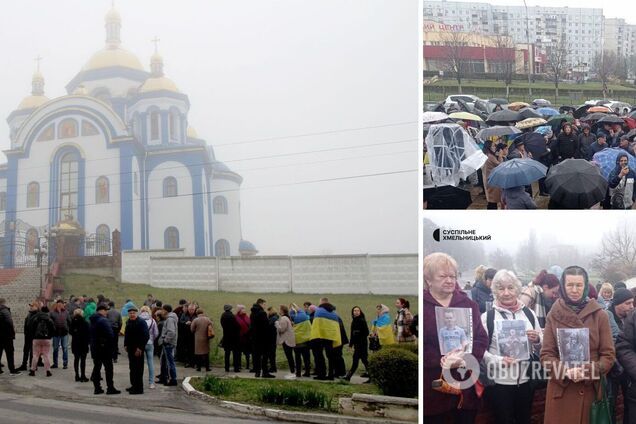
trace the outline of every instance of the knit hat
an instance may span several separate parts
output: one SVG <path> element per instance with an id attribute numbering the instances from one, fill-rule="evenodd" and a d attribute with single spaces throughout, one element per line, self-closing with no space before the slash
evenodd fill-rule
<path id="1" fill-rule="evenodd" d="M 237 313 L 238 313 L 245 310 L 245 306 L 241 304 L 238 304 L 237 307 Z"/>
<path id="2" fill-rule="evenodd" d="M 231 311 L 232 307 L 231 305 L 227 304 L 223 306 L 225 312 L 226 311 Z"/>
<path id="3" fill-rule="evenodd" d="M 615 291 L 612 302 L 613 305 L 618 305 L 625 302 L 626 301 L 631 299 L 635 299 L 633 293 L 629 290 L 625 288 L 620 288 Z"/>

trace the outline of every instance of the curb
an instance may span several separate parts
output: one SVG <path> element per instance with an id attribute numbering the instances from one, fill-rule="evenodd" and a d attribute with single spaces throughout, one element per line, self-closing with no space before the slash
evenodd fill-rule
<path id="1" fill-rule="evenodd" d="M 223 401 L 194 389 L 190 383 L 191 377 L 186 377 L 182 383 L 182 388 L 188 395 L 224 408 L 230 409 L 237 412 L 258 416 L 263 416 L 284 421 L 320 424 L 348 424 L 371 423 L 402 424 L 409 423 L 406 421 L 389 420 L 382 418 L 357 417 L 340 415 L 289 411 L 269 408 L 229 401 Z"/>

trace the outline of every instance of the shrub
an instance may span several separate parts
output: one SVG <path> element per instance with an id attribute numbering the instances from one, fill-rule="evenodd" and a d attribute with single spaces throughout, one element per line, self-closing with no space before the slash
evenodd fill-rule
<path id="1" fill-rule="evenodd" d="M 400 343 L 389 346 L 388 348 L 392 348 L 403 349 L 410 352 L 414 353 L 414 354 L 418 355 L 418 345 L 415 343 Z"/>
<path id="2" fill-rule="evenodd" d="M 260 401 L 266 403 L 299 407 L 303 407 L 315 409 L 323 409 L 327 411 L 331 411 L 332 398 L 324 393 L 316 390 L 293 387 L 270 386 L 270 387 L 260 389 L 258 395 Z"/>
<path id="3" fill-rule="evenodd" d="M 203 381 L 203 386 L 204 390 L 211 393 L 216 396 L 227 395 L 231 393 L 232 389 L 230 382 L 211 375 L 207 375 Z"/>
<path id="4" fill-rule="evenodd" d="M 418 392 L 418 355 L 401 348 L 391 347 L 383 347 L 381 350 L 371 356 L 369 362 L 369 373 L 372 381 L 377 384 L 383 393 L 388 396 L 415 397 Z"/>

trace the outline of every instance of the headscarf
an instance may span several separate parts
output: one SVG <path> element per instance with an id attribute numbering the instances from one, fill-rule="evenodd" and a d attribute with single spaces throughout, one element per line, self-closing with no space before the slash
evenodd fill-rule
<path id="1" fill-rule="evenodd" d="M 577 266 L 571 266 L 564 269 L 560 281 L 559 292 L 561 297 L 567 306 L 571 309 L 577 314 L 586 306 L 590 299 L 588 296 L 589 292 L 589 280 L 587 272 L 581 267 Z M 565 289 L 565 282 L 567 271 L 572 269 L 577 269 L 582 271 L 584 279 L 584 290 L 581 298 L 576 302 L 571 300 L 567 295 Z"/>

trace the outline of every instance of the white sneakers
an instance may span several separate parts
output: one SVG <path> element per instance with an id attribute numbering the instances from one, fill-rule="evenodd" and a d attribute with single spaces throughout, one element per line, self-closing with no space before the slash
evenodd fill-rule
<path id="1" fill-rule="evenodd" d="M 152 383 L 149 385 L 149 389 L 155 389 L 156 387 L 154 383 Z"/>

